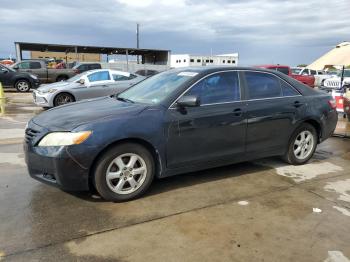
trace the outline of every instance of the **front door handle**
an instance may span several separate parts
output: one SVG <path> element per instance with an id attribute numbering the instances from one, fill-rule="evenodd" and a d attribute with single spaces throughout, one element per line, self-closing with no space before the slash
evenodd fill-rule
<path id="1" fill-rule="evenodd" d="M 242 110 L 241 108 L 237 108 L 233 110 L 234 116 L 242 116 L 243 111 Z"/>
<path id="2" fill-rule="evenodd" d="M 299 101 L 295 101 L 294 103 L 294 107 L 296 107 L 297 108 L 303 106 L 301 105 L 305 105 Z"/>

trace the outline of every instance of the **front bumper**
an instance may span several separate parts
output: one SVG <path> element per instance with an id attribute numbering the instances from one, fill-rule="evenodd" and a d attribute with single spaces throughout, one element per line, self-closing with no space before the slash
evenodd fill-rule
<path id="1" fill-rule="evenodd" d="M 26 130 L 24 145 L 25 160 L 27 165 L 28 171 L 31 177 L 44 183 L 55 186 L 67 191 L 85 191 L 89 190 L 89 169 L 80 164 L 72 155 L 67 146 L 55 147 L 38 147 L 36 145 L 40 140 L 48 131 L 38 126 L 34 127 L 32 123 Z"/>
<path id="2" fill-rule="evenodd" d="M 33 89 L 37 89 L 40 85 L 41 83 L 39 79 L 31 79 L 30 83 L 31 81 L 31 88 Z"/>
<path id="3" fill-rule="evenodd" d="M 52 107 L 51 99 L 52 95 L 51 93 L 47 93 L 43 94 L 38 92 L 37 90 L 33 90 L 33 99 L 35 104 L 42 107 Z"/>

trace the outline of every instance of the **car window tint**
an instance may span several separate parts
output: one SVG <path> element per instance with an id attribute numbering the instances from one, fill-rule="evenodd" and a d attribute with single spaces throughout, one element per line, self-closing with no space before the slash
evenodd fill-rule
<path id="1" fill-rule="evenodd" d="M 247 90 L 248 98 L 251 99 L 260 99 L 267 98 L 278 97 L 282 95 L 282 92 L 280 84 L 280 80 L 276 77 L 274 75 L 260 72 L 246 72 L 245 75 L 247 86 Z"/>
<path id="2" fill-rule="evenodd" d="M 314 70 L 310 70 L 310 74 L 312 75 L 316 75 L 316 71 Z"/>
<path id="3" fill-rule="evenodd" d="M 103 71 L 99 72 L 96 72 L 89 75 L 88 74 L 88 78 L 90 82 L 101 81 L 110 80 L 110 76 L 108 71 Z"/>
<path id="4" fill-rule="evenodd" d="M 283 96 L 291 96 L 300 95 L 293 87 L 284 81 L 282 80 L 280 80 L 280 83 L 282 88 Z"/>
<path id="5" fill-rule="evenodd" d="M 40 69 L 41 67 L 41 63 L 39 62 L 30 62 L 30 66 L 29 64 L 30 68 L 31 69 Z"/>
<path id="6" fill-rule="evenodd" d="M 122 81 L 129 80 L 129 78 L 127 76 L 115 74 L 112 74 L 113 80 L 116 81 Z"/>
<path id="7" fill-rule="evenodd" d="M 207 77 L 196 84 L 185 94 L 188 95 L 194 95 L 198 96 L 202 104 L 222 103 L 223 102 L 239 101 L 240 99 L 239 77 L 237 72 L 221 72 L 223 73 L 218 73 Z"/>
<path id="8" fill-rule="evenodd" d="M 30 63 L 28 62 L 23 62 L 18 64 L 18 68 L 23 69 L 30 69 Z"/>
<path id="9" fill-rule="evenodd" d="M 101 69 L 101 65 L 99 64 L 92 64 L 90 65 L 89 66 L 89 70 L 100 69 Z"/>
<path id="10" fill-rule="evenodd" d="M 289 75 L 289 69 L 286 67 L 277 67 L 276 70 L 287 75 Z"/>

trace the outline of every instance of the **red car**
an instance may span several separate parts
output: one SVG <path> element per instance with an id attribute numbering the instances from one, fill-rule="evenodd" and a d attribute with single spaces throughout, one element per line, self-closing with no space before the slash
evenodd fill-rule
<path id="1" fill-rule="evenodd" d="M 281 65 L 259 65 L 254 67 L 262 68 L 279 71 L 301 82 L 306 85 L 311 86 L 309 87 L 314 88 L 315 84 L 315 77 L 311 75 L 301 75 L 293 74 L 290 67 L 289 66 Z"/>

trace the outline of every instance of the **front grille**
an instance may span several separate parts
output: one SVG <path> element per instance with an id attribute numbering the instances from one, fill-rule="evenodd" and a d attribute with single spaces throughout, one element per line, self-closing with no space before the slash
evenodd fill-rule
<path id="1" fill-rule="evenodd" d="M 31 143 L 36 136 L 38 135 L 39 131 L 29 128 L 28 127 L 25 131 L 25 140 L 27 143 Z"/>
<path id="2" fill-rule="evenodd" d="M 335 81 L 329 80 L 331 81 L 326 81 L 325 84 L 326 87 L 339 87 L 340 86 L 340 82 L 339 81 Z"/>

